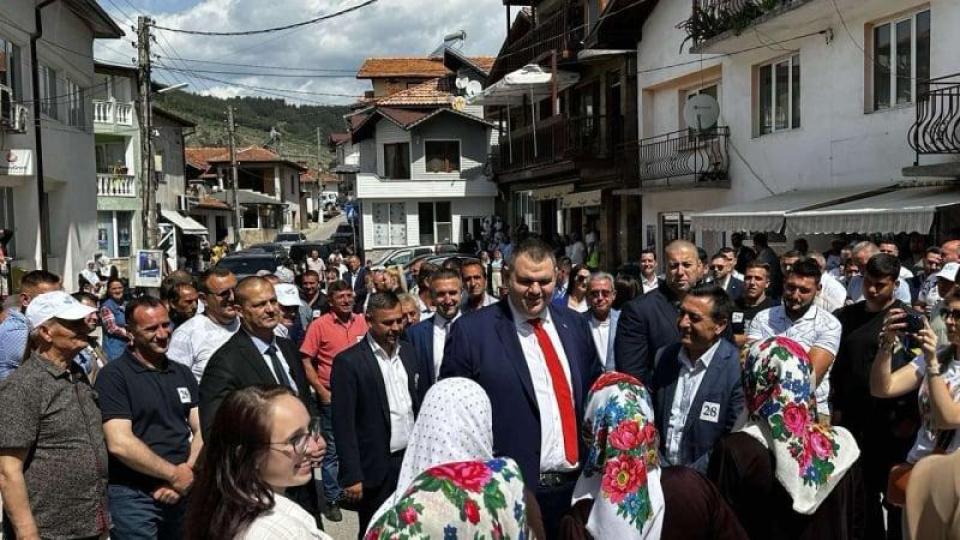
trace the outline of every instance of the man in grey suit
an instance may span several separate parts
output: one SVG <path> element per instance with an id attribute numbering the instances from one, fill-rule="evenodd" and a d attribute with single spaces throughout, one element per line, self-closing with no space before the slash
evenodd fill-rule
<path id="1" fill-rule="evenodd" d="M 593 273 L 588 283 L 587 300 L 590 309 L 583 314 L 590 327 L 592 337 L 597 350 L 601 366 L 604 371 L 611 371 L 615 369 L 615 351 L 614 344 L 620 311 L 611 308 L 616 298 L 616 292 L 613 276 L 603 272 Z"/>

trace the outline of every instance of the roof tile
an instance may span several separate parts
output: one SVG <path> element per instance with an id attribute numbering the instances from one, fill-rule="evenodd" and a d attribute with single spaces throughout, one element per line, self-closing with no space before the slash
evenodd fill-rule
<path id="1" fill-rule="evenodd" d="M 366 59 L 356 75 L 358 79 L 375 78 L 430 77 L 443 77 L 451 72 L 443 65 L 443 58 L 418 57 L 376 57 Z M 488 72 L 496 58 L 488 56 L 469 57 L 469 59 Z"/>

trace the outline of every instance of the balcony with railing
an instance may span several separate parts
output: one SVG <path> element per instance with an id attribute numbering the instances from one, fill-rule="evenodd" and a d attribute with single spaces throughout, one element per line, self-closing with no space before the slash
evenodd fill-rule
<path id="1" fill-rule="evenodd" d="M 575 57 L 576 52 L 580 49 L 583 36 L 582 13 L 572 8 L 564 7 L 554 13 L 547 15 L 532 29 L 501 52 L 491 70 L 488 80 L 488 85 L 497 82 L 507 74 L 528 64 L 544 60 L 551 52 L 556 51 L 558 55 L 558 60 Z"/>
<path id="2" fill-rule="evenodd" d="M 800 29 L 806 29 L 816 21 L 821 21 L 834 11 L 834 5 L 829 1 L 825 3 L 821 0 L 693 0 L 691 16 L 677 26 L 687 33 L 687 39 L 692 42 L 692 52 L 703 53 L 725 53 L 795 36 Z M 846 4 L 855 4 L 857 0 L 831 0 L 838 3 L 838 9 L 843 9 Z M 745 31 L 757 27 L 758 32 Z"/>
<path id="3" fill-rule="evenodd" d="M 639 169 L 638 174 L 641 190 L 662 190 L 709 187 L 714 188 L 726 188 L 730 186 L 728 171 L 729 161 L 727 148 L 729 136 L 729 127 L 723 126 L 700 131 L 686 129 L 639 140 Z"/>
<path id="4" fill-rule="evenodd" d="M 618 126 L 613 129 L 605 116 L 599 115 L 568 117 L 560 115 L 538 121 L 536 127 L 528 126 L 500 136 L 498 144 L 494 146 L 490 165 L 495 173 L 503 173 L 565 161 L 589 161 L 609 159 L 611 155 L 611 149 L 623 139 Z"/>
<path id="5" fill-rule="evenodd" d="M 94 107 L 94 120 L 95 124 L 115 125 L 124 126 L 132 126 L 133 122 L 134 106 L 132 102 L 102 101 L 96 99 L 93 103 Z"/>
<path id="6" fill-rule="evenodd" d="M 929 165 L 920 165 L 921 156 L 960 156 L 960 73 L 917 82 L 917 97 L 915 105 L 915 119 L 908 132 L 908 143 L 915 152 L 914 167 L 907 167 L 903 173 L 908 176 L 941 176 L 956 177 L 960 176 L 960 163 L 956 160 L 945 161 L 941 158 L 938 163 Z"/>
<path id="7" fill-rule="evenodd" d="M 132 175 L 107 173 L 97 173 L 97 194 L 101 197 L 112 197 L 135 198 L 138 196 L 137 189 L 137 178 Z"/>

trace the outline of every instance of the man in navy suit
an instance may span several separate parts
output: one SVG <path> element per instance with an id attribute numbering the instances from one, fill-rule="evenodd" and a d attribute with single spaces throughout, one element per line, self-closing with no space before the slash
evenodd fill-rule
<path id="1" fill-rule="evenodd" d="M 653 372 L 656 352 L 664 346 L 677 343 L 680 337 L 676 324 L 679 312 L 678 308 L 684 296 L 702 278 L 703 266 L 699 259 L 696 246 L 686 240 L 676 240 L 667 245 L 665 251 L 666 281 L 655 290 L 637 297 L 623 306 L 619 318 L 615 341 L 615 365 L 617 370 L 634 376 L 646 384 Z"/>
<path id="2" fill-rule="evenodd" d="M 360 258 L 356 255 L 347 256 L 346 263 L 349 270 L 343 275 L 342 279 L 351 285 L 355 293 L 354 313 L 362 313 L 366 300 L 367 294 L 366 281 L 367 269 L 361 265 Z"/>
<path id="3" fill-rule="evenodd" d="M 434 382 L 439 374 L 443 359 L 446 341 L 451 334 L 452 324 L 462 315 L 460 310 L 462 290 L 461 275 L 454 269 L 441 269 L 431 274 L 429 280 L 431 296 L 435 310 L 434 315 L 408 328 L 406 335 L 408 341 L 414 346 L 419 360 L 425 367 L 431 378 Z"/>
<path id="4" fill-rule="evenodd" d="M 620 311 L 612 308 L 616 295 L 613 276 L 602 271 L 591 275 L 587 288 L 587 301 L 590 309 L 582 315 L 588 323 L 601 365 L 604 371 L 613 371 L 615 364 L 615 357 L 614 342 Z"/>
<path id="5" fill-rule="evenodd" d="M 712 278 L 712 282 L 715 283 L 725 291 L 734 302 L 743 296 L 744 286 L 744 282 L 733 275 L 733 262 L 726 257 L 723 253 L 718 253 L 711 259 L 709 268 Z"/>
<path id="6" fill-rule="evenodd" d="M 728 295 L 716 284 L 703 284 L 695 287 L 686 294 L 680 306 L 680 315 L 677 323 L 681 342 L 663 348 L 658 353 L 658 361 L 649 387 L 652 393 L 655 422 L 661 437 L 661 457 L 666 465 L 686 465 L 705 473 L 711 450 L 718 439 L 731 430 L 744 405 L 738 348 L 722 337 L 731 319 L 733 304 Z"/>
<path id="7" fill-rule="evenodd" d="M 527 239 L 515 248 L 509 264 L 507 300 L 464 317 L 455 324 L 444 353 L 441 377 L 466 377 L 479 383 L 490 397 L 493 408 L 494 453 L 511 457 L 519 463 L 526 484 L 535 494 L 541 508 L 548 538 L 554 538 L 561 516 L 570 508 L 572 492 L 585 456 L 585 449 L 579 436 L 585 398 L 590 387 L 600 373 L 600 365 L 587 323 L 580 315 L 566 308 L 550 305 L 557 273 L 553 249 L 538 239 Z"/>

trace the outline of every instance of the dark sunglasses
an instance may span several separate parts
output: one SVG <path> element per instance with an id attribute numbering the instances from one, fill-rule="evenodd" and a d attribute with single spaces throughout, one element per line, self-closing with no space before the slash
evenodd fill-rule
<path id="1" fill-rule="evenodd" d="M 940 315 L 942 319 L 946 320 L 951 317 L 954 321 L 960 321 L 960 309 L 950 309 L 945 307 L 940 309 Z"/>

